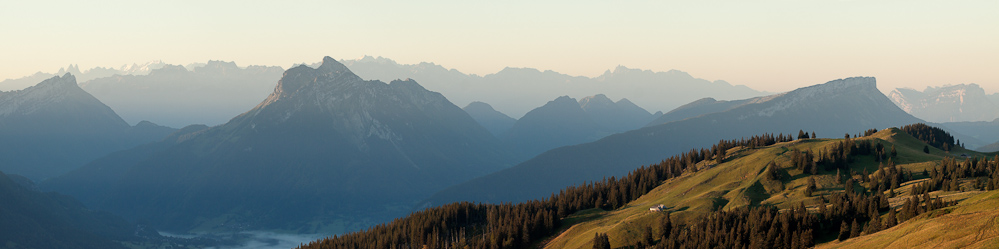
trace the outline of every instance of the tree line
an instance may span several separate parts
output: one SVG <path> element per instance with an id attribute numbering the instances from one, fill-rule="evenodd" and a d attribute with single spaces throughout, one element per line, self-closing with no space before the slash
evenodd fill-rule
<path id="1" fill-rule="evenodd" d="M 922 213 L 952 204 L 925 194 L 911 196 L 900 209 L 889 207 L 888 202 L 900 183 L 913 179 L 913 173 L 896 166 L 893 162 L 896 153 L 870 141 L 852 139 L 848 133 L 844 139 L 819 152 L 792 150 L 790 166 L 815 176 L 821 170 L 837 170 L 837 179 L 846 191 L 818 197 L 821 203 L 809 212 L 801 202 L 796 208 L 781 211 L 772 206 L 745 207 L 711 212 L 701 219 L 685 224 L 675 224 L 666 211 L 657 226 L 645 227 L 642 238 L 637 245 L 614 245 L 662 248 L 806 248 L 816 244 L 816 238 L 832 237 L 845 239 L 886 229 Z M 557 233 L 563 219 L 579 211 L 596 208 L 607 210 L 617 209 L 649 192 L 664 181 L 684 174 L 698 172 L 698 166 L 724 162 L 728 150 L 737 147 L 757 148 L 794 140 L 790 134 L 765 134 L 736 140 L 722 140 L 709 148 L 694 149 L 665 159 L 653 165 L 643 166 L 620 178 L 612 177 L 565 188 L 547 198 L 522 203 L 482 204 L 463 202 L 448 204 L 415 212 L 408 216 L 361 231 L 326 238 L 303 245 L 299 248 L 527 248 Z M 933 171 L 922 174 L 928 178 L 955 179 L 970 175 L 983 177 L 982 185 L 994 189 L 998 185 L 997 159 L 989 161 L 973 159 L 966 162 L 946 162 Z M 852 172 L 849 165 L 857 155 L 873 155 L 882 164 L 874 174 Z M 607 235 L 597 233 L 594 238 L 594 248 L 611 248 Z M 810 197 L 816 189 L 814 178 L 810 176 L 805 191 Z M 783 167 L 768 164 L 768 172 L 775 172 Z M 800 131 L 799 138 L 814 137 Z"/>
<path id="2" fill-rule="evenodd" d="M 361 231 L 322 239 L 302 246 L 299 248 L 391 248 L 395 249 L 412 248 L 507 248 L 526 248 L 538 239 L 553 235 L 563 219 L 579 211 L 594 208 L 609 210 L 617 209 L 649 192 L 663 181 L 681 175 L 685 172 L 696 172 L 698 164 L 706 161 L 723 162 L 727 150 L 740 146 L 756 148 L 795 140 L 790 134 L 764 134 L 747 138 L 720 141 L 709 149 L 694 149 L 689 152 L 669 157 L 656 164 L 641 167 L 620 178 L 612 177 L 565 188 L 547 198 L 516 204 L 476 204 L 465 202 L 452 203 L 415 212 L 408 216 Z"/>

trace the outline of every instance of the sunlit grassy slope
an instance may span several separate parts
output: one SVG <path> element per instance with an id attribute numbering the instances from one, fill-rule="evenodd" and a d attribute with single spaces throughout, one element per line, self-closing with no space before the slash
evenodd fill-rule
<path id="1" fill-rule="evenodd" d="M 852 238 L 842 242 L 837 241 L 819 245 L 818 248 L 999 248 L 999 191 L 990 191 L 981 193 L 962 201 L 958 205 L 926 213 L 889 229 L 869 235 Z"/>
<path id="2" fill-rule="evenodd" d="M 754 205 L 772 205 L 782 209 L 804 202 L 807 207 L 815 207 L 820 195 L 843 191 L 843 186 L 835 181 L 836 171 L 821 171 L 815 178 L 818 186 L 812 197 L 805 197 L 804 190 L 809 175 L 790 167 L 790 151 L 794 149 L 822 151 L 843 139 L 806 139 L 753 149 L 739 147 L 729 150 L 725 160 L 722 164 L 706 161 L 699 164 L 699 171 L 665 181 L 658 187 L 622 208 L 610 211 L 592 209 L 565 219 L 565 231 L 547 241 L 545 248 L 592 248 L 591 241 L 595 233 L 607 233 L 613 246 L 632 245 L 639 241 L 647 226 L 657 230 L 662 214 L 649 212 L 649 208 L 662 203 L 670 211 L 675 223 L 698 218 L 705 213 L 720 209 L 728 210 L 733 208 Z M 922 152 L 924 143 L 893 127 L 860 139 L 872 139 L 876 143 L 882 143 L 888 150 L 894 145 L 899 155 L 894 159 L 899 166 L 917 172 L 935 166 L 937 161 L 948 156 L 953 157 L 962 155 L 979 156 L 983 154 L 958 148 L 947 152 L 932 147 L 929 154 Z M 860 156 L 851 165 L 852 170 L 859 172 L 866 170 L 872 175 L 879 167 L 872 156 Z M 784 168 L 785 173 L 780 181 L 766 180 L 762 174 L 771 160 Z"/>

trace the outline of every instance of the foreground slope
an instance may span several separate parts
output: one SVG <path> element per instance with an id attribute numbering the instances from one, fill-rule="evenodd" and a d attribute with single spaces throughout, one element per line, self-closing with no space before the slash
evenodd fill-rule
<path id="1" fill-rule="evenodd" d="M 827 170 L 820 164 L 816 175 L 794 167 L 794 151 L 811 151 L 817 154 L 830 151 L 844 140 L 840 139 L 805 139 L 759 148 L 737 147 L 729 150 L 724 162 L 719 164 L 710 161 L 700 162 L 696 172 L 686 172 L 681 176 L 665 181 L 659 186 L 619 209 L 607 211 L 596 209 L 571 216 L 566 219 L 575 222 L 565 225 L 563 232 L 547 241 L 545 248 L 590 248 L 594 233 L 605 233 L 610 237 L 613 245 L 635 245 L 641 242 L 644 227 L 659 227 L 663 214 L 650 212 L 648 208 L 661 204 L 665 206 L 664 212 L 670 212 L 675 223 L 690 223 L 716 211 L 761 206 L 772 206 L 782 209 L 791 209 L 802 203 L 812 212 L 818 213 L 818 206 L 825 197 L 844 192 L 844 183 L 836 180 L 837 170 Z M 918 172 L 936 165 L 934 161 L 963 154 L 977 156 L 982 154 L 960 149 L 948 152 L 930 146 L 930 153 L 924 153 L 921 149 L 926 144 L 896 128 L 889 128 L 862 138 L 852 139 L 855 143 L 869 142 L 873 144 L 881 144 L 885 148 L 896 148 L 897 154 L 893 157 L 888 155 L 903 171 Z M 861 155 L 853 158 L 849 164 L 849 169 L 841 172 L 855 172 L 856 176 L 844 173 L 848 178 L 856 178 L 858 190 L 867 187 L 859 173 L 868 172 L 873 179 L 879 169 L 885 170 L 886 161 L 876 163 L 874 155 Z M 777 180 L 769 179 L 765 173 L 772 163 L 778 167 L 781 177 Z M 813 178 L 817 186 L 810 196 L 805 193 L 809 178 Z M 902 183 L 896 191 L 900 194 L 908 193 L 911 183 Z M 932 196 L 950 196 L 957 191 L 947 192 L 936 192 Z M 967 196 L 958 194 L 952 198 L 967 198 Z M 901 205 L 892 200 L 891 206 Z M 823 238 L 815 238 L 821 242 Z"/>
<path id="2" fill-rule="evenodd" d="M 176 231 L 200 230 L 285 229 L 305 233 L 321 231 L 339 233 L 354 230 L 404 214 L 414 202 L 446 186 L 506 167 L 506 157 L 497 140 L 463 111 L 438 93 L 428 91 L 413 81 L 395 81 L 388 84 L 378 81 L 365 81 L 331 58 L 327 57 L 319 68 L 300 66 L 288 70 L 271 95 L 256 107 L 223 125 L 210 128 L 139 160 L 102 160 L 107 163 L 130 163 L 125 166 L 90 164 L 85 170 L 99 172 L 103 168 L 117 168 L 126 171 L 106 174 L 124 174 L 114 185 L 90 196 L 107 196 L 97 206 L 134 219 L 148 220 L 152 225 Z M 75 186 L 62 184 L 64 188 L 88 188 L 87 179 L 62 179 L 79 183 Z M 90 172 L 75 174 L 81 176 L 94 175 Z"/>
<path id="3" fill-rule="evenodd" d="M 0 164 L 0 170 L 10 173 L 20 174 L 35 180 L 39 180 L 65 173 L 90 161 L 111 152 L 129 148 L 136 145 L 159 140 L 174 130 L 147 122 L 141 122 L 132 128 L 110 108 L 78 86 L 74 76 L 68 73 L 62 76 L 52 77 L 26 89 L 0 93 L 0 158 L 4 158 L 4 163 Z"/>
<path id="4" fill-rule="evenodd" d="M 455 203 L 427 209 L 365 231 L 318 240 L 300 248 L 381 248 L 404 247 L 456 248 L 594 248 L 597 242 L 611 248 L 801 248 L 858 239 L 919 220 L 920 215 L 932 216 L 959 201 L 999 186 L 999 157 L 972 152 L 953 146 L 953 137 L 941 129 L 919 124 L 879 131 L 866 129 L 857 137 L 841 139 L 797 139 L 766 134 L 744 139 L 721 141 L 709 150 L 691 151 L 636 170 L 621 178 L 611 178 L 565 188 L 549 197 L 518 204 L 491 204 Z M 955 155 L 973 157 L 963 161 L 953 159 Z"/>
<path id="5" fill-rule="evenodd" d="M 621 176 L 641 165 L 648 165 L 659 161 L 666 156 L 706 147 L 719 140 L 750 136 L 758 134 L 792 132 L 807 127 L 821 137 L 842 137 L 846 133 L 854 134 L 858 131 L 874 128 L 884 128 L 920 122 L 920 120 L 904 112 L 888 100 L 876 87 L 875 78 L 859 77 L 836 80 L 773 96 L 767 100 L 741 106 L 725 111 L 608 136 L 592 143 L 557 148 L 541 154 L 514 167 L 454 186 L 438 193 L 428 201 L 429 205 L 448 203 L 457 201 L 506 202 L 517 202 L 545 197 L 562 188 L 586 181 L 594 181 L 611 176 Z"/>
<path id="6" fill-rule="evenodd" d="M 999 191 L 987 191 L 961 201 L 958 205 L 927 213 L 892 228 L 876 233 L 851 239 L 841 242 L 836 242 L 820 245 L 816 248 L 995 248 L 999 247 L 999 224 L 995 224 L 999 218 Z"/>

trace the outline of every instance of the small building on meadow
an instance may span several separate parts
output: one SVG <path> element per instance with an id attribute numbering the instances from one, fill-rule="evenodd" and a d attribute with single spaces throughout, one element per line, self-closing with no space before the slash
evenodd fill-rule
<path id="1" fill-rule="evenodd" d="M 664 205 L 663 204 L 659 204 L 650 208 L 650 212 L 660 212 L 666 209 Z"/>

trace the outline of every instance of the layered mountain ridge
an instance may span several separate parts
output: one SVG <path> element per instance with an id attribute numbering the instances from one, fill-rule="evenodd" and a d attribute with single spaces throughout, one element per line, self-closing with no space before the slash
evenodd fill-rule
<path id="1" fill-rule="evenodd" d="M 331 58 L 326 57 L 318 68 L 300 66 L 287 70 L 270 95 L 255 107 L 224 124 L 183 136 L 184 140 L 142 152 L 119 153 L 95 162 L 65 177 L 43 185 L 55 190 L 77 188 L 74 195 L 84 202 L 119 213 L 130 219 L 142 219 L 169 230 L 185 231 L 199 227 L 225 231 L 227 225 L 238 224 L 244 228 L 269 229 L 289 229 L 305 232 L 323 231 L 337 233 L 355 230 L 402 215 L 417 201 L 444 187 L 509 166 L 508 156 L 497 140 L 463 111 L 438 93 L 428 91 L 412 80 L 398 80 L 387 84 L 379 81 L 365 81 Z M 87 190 L 88 186 L 102 184 L 89 182 L 94 174 L 122 174 L 111 186 Z M 128 159 L 129 154 L 146 153 L 145 157 Z M 115 168 L 117 172 L 102 173 L 101 168 Z M 307 224 L 318 221 L 318 227 Z"/>
<path id="2" fill-rule="evenodd" d="M 999 102 L 995 102 L 999 98 L 999 94 L 987 95 L 984 89 L 976 84 L 958 84 L 939 87 L 928 87 L 922 91 L 905 88 L 898 88 L 889 93 L 889 98 L 902 109 L 919 118 L 932 122 L 990 121 L 999 118 Z"/>
<path id="3" fill-rule="evenodd" d="M 657 117 L 624 98 L 615 102 L 602 93 L 577 100 L 568 96 L 562 96 L 528 112 L 520 119 L 501 137 L 504 142 L 521 152 L 524 157 L 529 158 L 548 150 L 560 147 L 594 141 L 609 135 L 638 128 Z"/>
<path id="4" fill-rule="evenodd" d="M 0 93 L 0 157 L 5 158 L 6 163 L 0 165 L 0 170 L 10 173 L 20 174 L 35 180 L 43 179 L 64 173 L 110 152 L 129 148 L 136 145 L 159 140 L 174 130 L 147 122 L 131 127 L 110 108 L 78 86 L 74 76 L 68 73 L 62 76 L 53 77 L 26 89 Z"/>
<path id="5" fill-rule="evenodd" d="M 515 202 L 545 197 L 563 187 L 601 179 L 610 176 L 620 176 L 642 165 L 648 165 L 668 156 L 685 152 L 691 148 L 709 146 L 718 140 L 769 133 L 791 133 L 803 129 L 815 131 L 819 137 L 840 137 L 873 128 L 883 128 L 921 122 L 900 109 L 877 90 L 875 79 L 870 77 L 857 77 L 832 81 L 772 96 L 766 99 L 727 110 L 608 136 L 594 142 L 550 150 L 514 167 L 448 188 L 429 200 L 430 205 L 456 201 Z"/>
<path id="6" fill-rule="evenodd" d="M 453 69 L 448 69 L 434 63 L 400 64 L 385 58 L 367 56 L 361 59 L 340 61 L 365 78 L 387 80 L 401 78 L 411 78 L 423 83 L 427 89 L 440 92 L 459 105 L 476 101 L 489 103 L 498 110 L 517 119 L 537 107 L 559 96 L 591 96 L 597 94 L 628 97 L 629 101 L 650 110 L 667 110 L 704 97 L 711 97 L 719 99 L 743 99 L 767 94 L 741 85 L 735 85 L 719 80 L 712 81 L 696 78 L 684 72 L 673 70 L 663 72 L 635 69 L 619 66 L 596 77 L 571 76 L 548 70 L 507 67 L 495 73 L 482 76 L 462 73 Z M 529 93 L 520 89 L 532 89 Z"/>
<path id="7" fill-rule="evenodd" d="M 279 67 L 255 66 L 239 67 L 234 62 L 210 61 L 203 65 L 191 68 L 175 65 L 164 65 L 143 75 L 117 75 L 90 80 L 81 84 L 82 88 L 107 104 L 122 116 L 129 123 L 145 120 L 174 127 L 182 127 L 192 124 L 218 125 L 256 105 L 273 90 L 273 85 L 281 76 L 284 70 Z"/>

